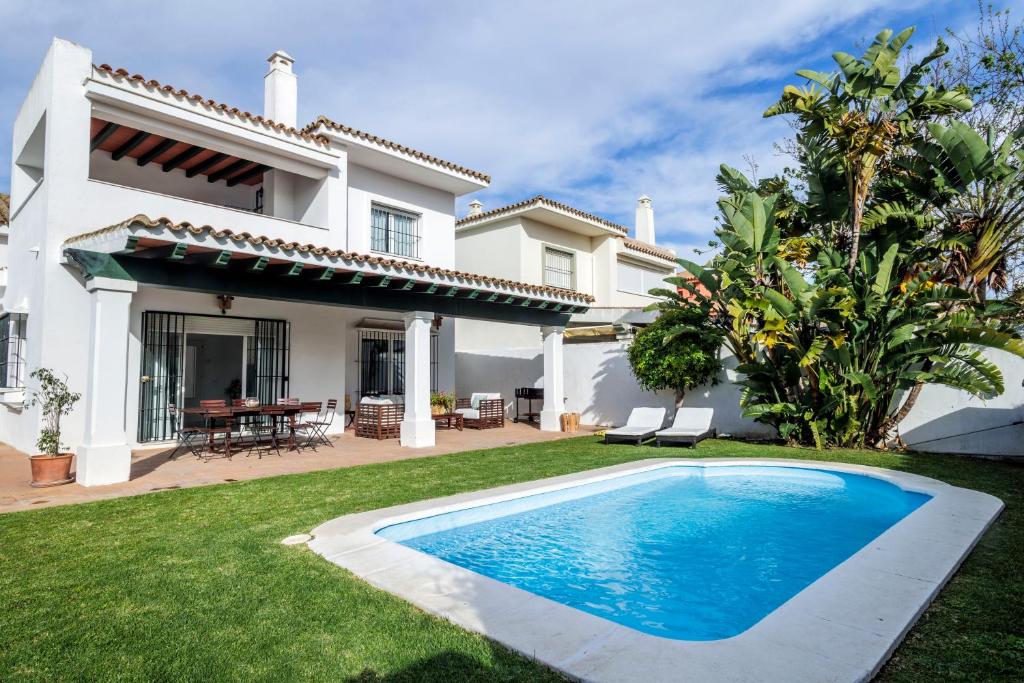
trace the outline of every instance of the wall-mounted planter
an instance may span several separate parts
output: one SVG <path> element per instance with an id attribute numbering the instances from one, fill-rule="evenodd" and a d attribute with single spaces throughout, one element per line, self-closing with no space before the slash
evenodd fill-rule
<path id="1" fill-rule="evenodd" d="M 30 456 L 32 475 L 31 487 L 48 487 L 71 483 L 75 479 L 70 473 L 73 455 L 72 453 L 53 455 L 38 455 Z"/>

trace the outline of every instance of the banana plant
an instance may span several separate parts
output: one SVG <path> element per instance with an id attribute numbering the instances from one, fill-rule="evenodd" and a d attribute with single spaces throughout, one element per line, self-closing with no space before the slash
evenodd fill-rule
<path id="1" fill-rule="evenodd" d="M 943 219 L 945 228 L 939 238 L 946 252 L 946 275 L 982 302 L 990 292 L 1006 291 L 1008 262 L 1020 249 L 1024 234 L 1024 128 L 1009 134 L 1000 142 L 996 142 L 991 131 L 984 137 L 964 122 L 955 120 L 946 125 L 932 123 L 927 125 L 927 135 L 916 142 L 915 150 L 930 174 L 931 199 Z"/>
<path id="2" fill-rule="evenodd" d="M 839 67 L 839 72 L 827 73 L 803 69 L 796 74 L 808 81 L 806 86 L 786 86 L 780 99 L 763 113 L 766 118 L 786 114 L 796 116 L 801 136 L 818 144 L 813 151 L 806 142 L 801 147 L 818 160 L 817 169 L 840 169 L 845 182 L 846 216 L 833 238 L 845 251 L 847 272 L 851 275 L 856 268 L 866 207 L 877 175 L 885 172 L 903 147 L 918 136 L 920 121 L 971 108 L 971 100 L 962 92 L 924 84 L 929 64 L 947 54 L 948 48 L 940 39 L 932 51 L 903 74 L 898 64 L 902 51 L 916 29 L 909 27 L 895 36 L 889 28 L 879 33 L 860 59 L 843 52 L 834 52 L 833 59 Z M 812 205 L 826 210 L 832 197 L 814 197 L 822 189 L 809 181 L 808 186 Z M 812 166 L 810 180 L 817 177 Z"/>

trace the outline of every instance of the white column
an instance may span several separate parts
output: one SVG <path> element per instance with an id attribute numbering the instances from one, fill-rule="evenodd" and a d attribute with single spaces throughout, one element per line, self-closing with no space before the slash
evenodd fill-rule
<path id="1" fill-rule="evenodd" d="M 429 447 L 435 444 L 434 422 L 431 417 L 430 402 L 430 338 L 433 313 L 417 311 L 408 313 L 404 316 L 405 328 L 405 413 L 400 428 L 400 445 L 410 447 Z"/>
<path id="2" fill-rule="evenodd" d="M 85 284 L 91 295 L 92 318 L 90 327 L 88 376 L 83 398 L 85 413 L 85 426 L 82 443 L 77 450 L 76 473 L 78 483 L 87 487 L 129 481 L 131 454 L 127 438 L 125 414 L 126 410 L 127 364 L 131 299 L 137 288 L 137 282 L 94 277 Z"/>
<path id="3" fill-rule="evenodd" d="M 543 340 L 543 363 L 544 373 L 543 378 L 544 400 L 541 413 L 540 427 L 542 431 L 561 431 L 560 416 L 565 412 L 564 399 L 564 376 L 563 345 L 564 327 L 545 326 L 541 328 Z"/>

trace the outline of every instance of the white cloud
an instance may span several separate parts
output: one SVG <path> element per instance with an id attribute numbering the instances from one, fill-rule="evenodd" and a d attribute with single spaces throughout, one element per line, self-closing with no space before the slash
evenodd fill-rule
<path id="1" fill-rule="evenodd" d="M 763 81 L 790 73 L 816 36 L 852 21 L 869 18 L 868 34 L 886 20 L 884 0 L 762 2 L 758 0 L 701 3 L 643 2 L 357 2 L 287 5 L 256 0 L 244 3 L 179 2 L 148 5 L 108 0 L 83 5 L 43 0 L 18 6 L 0 5 L 0 25 L 7 26 L 0 52 L 8 73 L 0 81 L 0 128 L 9 132 L 13 115 L 52 35 L 57 34 L 92 47 L 95 58 L 256 112 L 262 108 L 263 58 L 276 48 L 295 55 L 300 79 L 300 113 L 307 121 L 318 113 L 494 175 L 493 186 L 480 197 L 491 207 L 541 191 L 631 225 L 633 201 L 642 192 L 655 198 L 659 233 L 664 242 L 691 247 L 709 238 L 717 191 L 713 178 L 721 161 L 741 167 L 745 153 L 754 156 L 766 176 L 782 165 L 771 145 L 786 132 L 782 122 L 760 118 L 778 88 Z M 0 135 L 0 151 L 9 158 L 9 134 Z M 0 171 L 0 187 L 7 182 L 7 168 Z"/>

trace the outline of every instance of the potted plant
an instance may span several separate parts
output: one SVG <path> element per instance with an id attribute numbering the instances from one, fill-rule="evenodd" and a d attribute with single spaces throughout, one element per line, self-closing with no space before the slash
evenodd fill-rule
<path id="1" fill-rule="evenodd" d="M 33 487 L 46 487 L 69 483 L 74 480 L 70 473 L 73 453 L 61 453 L 61 418 L 70 413 L 82 396 L 78 393 L 72 392 L 67 385 L 66 376 L 62 379 L 46 368 L 39 368 L 30 374 L 31 378 L 38 381 L 38 387 L 30 392 L 29 406 L 40 406 L 44 423 L 36 444 L 41 453 L 30 457 Z"/>
<path id="2" fill-rule="evenodd" d="M 456 402 L 456 398 L 454 394 L 445 392 L 435 392 L 431 394 L 431 411 L 433 415 L 441 415 L 451 413 L 454 409 Z"/>

